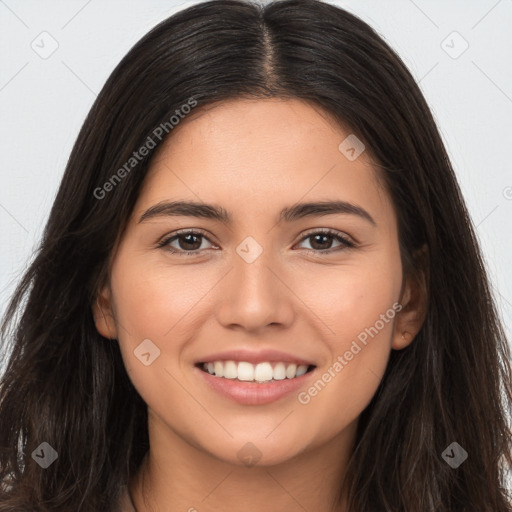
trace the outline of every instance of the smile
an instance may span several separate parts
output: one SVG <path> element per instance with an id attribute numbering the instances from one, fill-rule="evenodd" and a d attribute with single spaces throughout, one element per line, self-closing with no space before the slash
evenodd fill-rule
<path id="1" fill-rule="evenodd" d="M 291 379 L 299 377 L 307 373 L 313 369 L 315 365 L 298 365 L 293 363 L 275 362 L 263 362 L 256 364 L 244 361 L 230 361 L 214 361 L 206 363 L 200 363 L 199 367 L 210 374 L 220 378 L 237 380 L 245 382 L 256 382 L 261 383 L 279 381 L 286 379 Z"/>
<path id="2" fill-rule="evenodd" d="M 222 361 L 218 361 L 202 362 L 195 365 L 195 370 L 200 378 L 205 382 L 208 388 L 223 397 L 244 405 L 265 405 L 286 397 L 294 396 L 300 389 L 307 386 L 311 377 L 315 373 L 316 365 L 298 365 L 294 363 L 274 362 L 261 362 L 254 364 L 244 361 L 236 361 L 232 360 Z"/>

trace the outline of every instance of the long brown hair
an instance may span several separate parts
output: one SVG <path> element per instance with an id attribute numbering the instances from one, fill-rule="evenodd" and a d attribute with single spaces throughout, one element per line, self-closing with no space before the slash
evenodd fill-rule
<path id="1" fill-rule="evenodd" d="M 512 511 L 505 485 L 505 472 L 511 464 L 511 435 L 506 416 L 512 402 L 510 355 L 505 335 L 494 305 L 477 240 L 451 164 L 426 100 L 403 62 L 371 27 L 345 10 L 317 0 L 285 0 L 265 5 L 235 0 L 214 0 L 185 9 L 157 25 L 130 50 L 109 77 L 86 119 L 72 151 L 37 254 L 11 299 L 2 324 L 2 339 L 8 355 L 0 386 L 0 511 L 115 511 L 121 488 L 137 470 L 148 449 L 147 409 L 125 372 L 118 345 L 103 338 L 96 330 L 90 306 L 108 272 L 108 262 L 134 205 L 154 153 L 143 156 L 102 198 L 98 192 L 164 122 L 172 136 L 169 118 L 192 98 L 201 106 L 232 98 L 299 98 L 323 108 L 362 140 L 372 155 L 397 210 L 401 256 L 406 272 L 415 272 L 415 251 L 427 246 L 428 310 L 422 329 L 407 349 L 392 352 L 385 375 L 374 397 L 360 417 L 358 435 L 345 482 L 340 482 L 349 492 L 349 512 Z M 31 457 L 44 441 L 54 448 L 59 457 L 44 470 Z M 467 460 L 453 469 L 441 455 L 455 441 L 469 454 Z"/>

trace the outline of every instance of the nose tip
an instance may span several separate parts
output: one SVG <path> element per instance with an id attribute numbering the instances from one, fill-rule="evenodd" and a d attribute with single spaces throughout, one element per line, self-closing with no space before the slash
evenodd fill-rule
<path id="1" fill-rule="evenodd" d="M 271 267 L 271 255 L 259 250 L 252 240 L 246 240 L 241 249 L 247 249 L 242 256 L 235 258 L 233 269 L 227 277 L 223 286 L 221 304 L 217 312 L 217 318 L 224 326 L 235 325 L 241 326 L 248 330 L 254 331 L 269 326 L 282 326 L 289 325 L 293 318 L 293 310 L 288 289 L 280 280 L 277 274 Z M 259 255 L 255 256 L 258 251 Z"/>

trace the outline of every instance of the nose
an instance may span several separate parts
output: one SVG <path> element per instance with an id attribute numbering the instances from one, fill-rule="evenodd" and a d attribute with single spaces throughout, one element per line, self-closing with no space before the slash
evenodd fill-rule
<path id="1" fill-rule="evenodd" d="M 222 281 L 222 285 L 219 290 L 220 301 L 217 310 L 217 320 L 226 328 L 237 328 L 253 332 L 258 332 L 268 326 L 286 328 L 294 321 L 294 294 L 286 280 L 282 267 L 278 265 L 271 250 L 264 250 L 252 263 L 247 261 L 235 252 L 233 258 L 233 267 Z"/>

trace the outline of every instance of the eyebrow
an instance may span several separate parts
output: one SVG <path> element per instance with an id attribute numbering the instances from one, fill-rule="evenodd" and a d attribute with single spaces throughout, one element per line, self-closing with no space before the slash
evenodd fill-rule
<path id="1" fill-rule="evenodd" d="M 216 205 L 193 201 L 162 201 L 148 208 L 141 216 L 138 222 L 140 223 L 156 217 L 169 216 L 186 216 L 216 220 L 228 225 L 232 224 L 232 219 L 228 211 L 221 207 Z M 373 218 L 366 210 L 359 206 L 345 201 L 320 201 L 322 202 L 299 203 L 282 209 L 279 215 L 279 221 L 291 222 L 308 217 L 315 217 L 338 214 L 345 214 L 358 216 L 376 227 L 378 225 Z"/>

